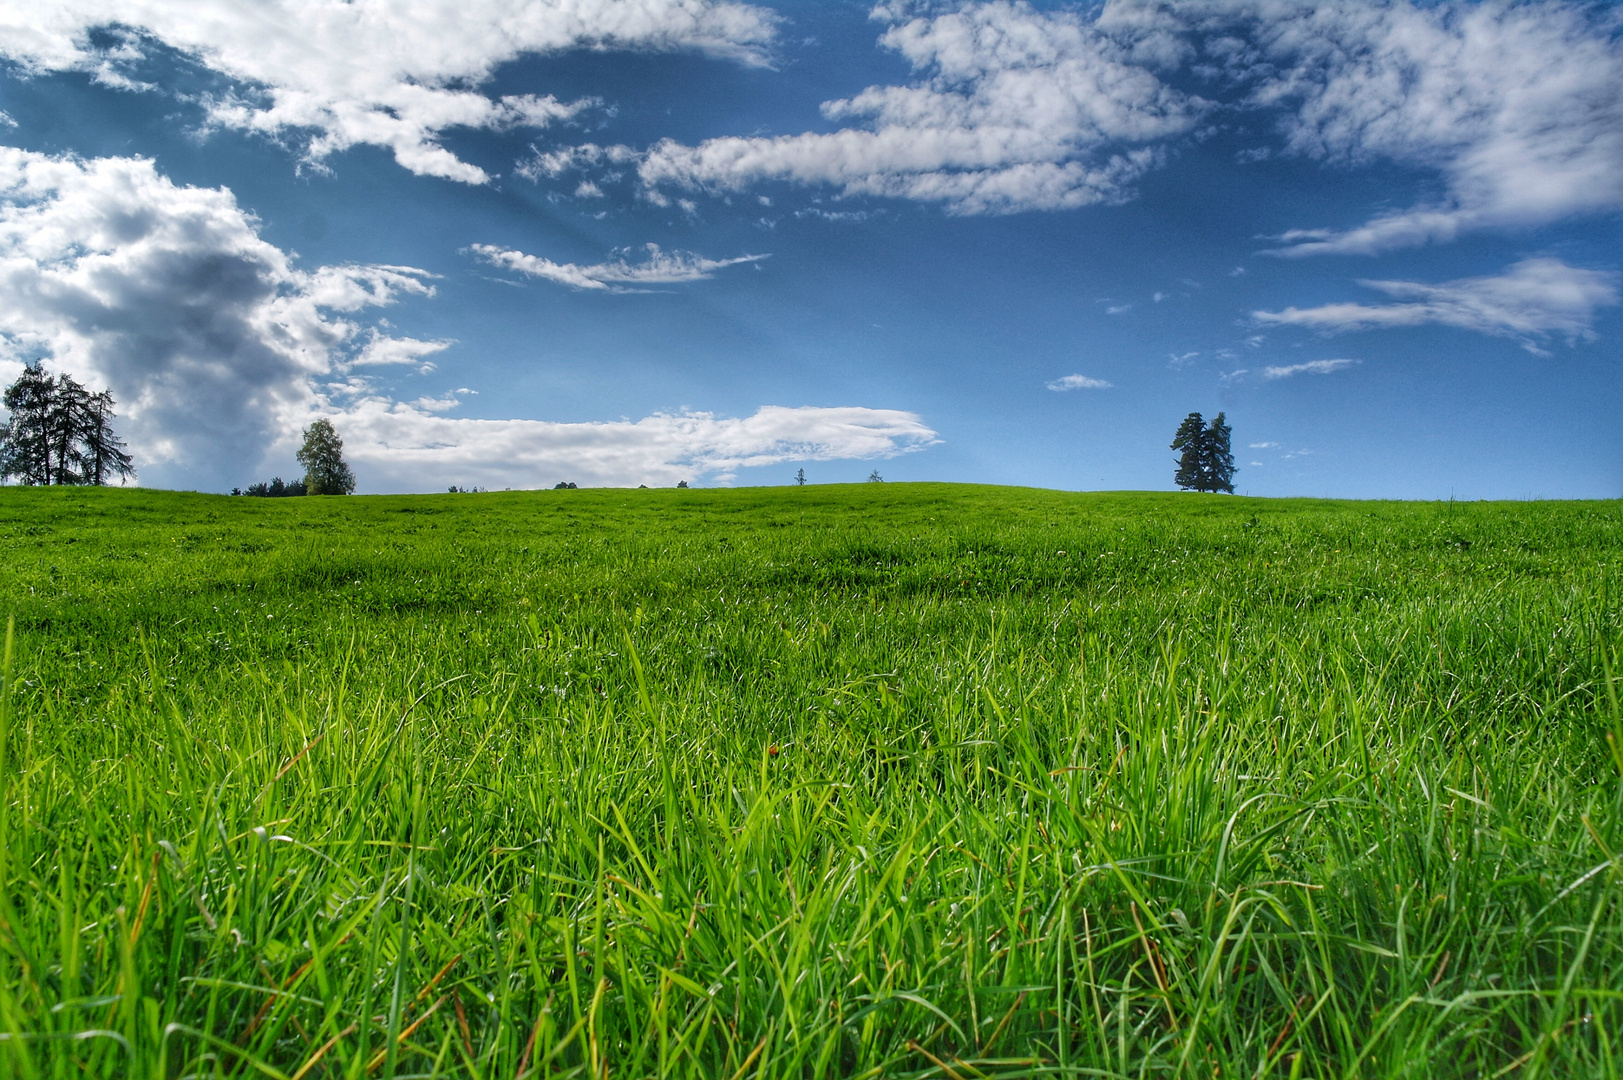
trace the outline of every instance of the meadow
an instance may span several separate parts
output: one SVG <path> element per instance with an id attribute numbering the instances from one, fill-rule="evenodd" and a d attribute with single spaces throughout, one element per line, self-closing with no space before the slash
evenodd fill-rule
<path id="1" fill-rule="evenodd" d="M 7 1077 L 934 1077 L 1618 1077 L 1623 1046 L 1623 726 L 1612 684 L 1623 633 L 1623 508 L 1614 502 L 1407 504 L 866 484 L 754 490 L 597 490 L 269 500 L 130 490 L 0 488 L 0 619 L 11 618 L 0 726 L 0 1070 Z"/>

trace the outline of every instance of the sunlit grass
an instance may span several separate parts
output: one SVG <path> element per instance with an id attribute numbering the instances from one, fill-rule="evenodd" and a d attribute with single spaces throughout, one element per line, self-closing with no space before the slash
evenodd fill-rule
<path id="1" fill-rule="evenodd" d="M 1614 503 L 1419 505 L 1055 493 L 928 484 L 742 491 L 584 491 L 384 498 L 255 500 L 135 491 L 0 490 L 0 593 L 15 624 L 0 743 L 0 1073 L 9 1076 L 760 1076 L 1617 1077 L 1623 961 L 1623 725 L 1606 689 L 1619 638 L 1620 509 Z"/>

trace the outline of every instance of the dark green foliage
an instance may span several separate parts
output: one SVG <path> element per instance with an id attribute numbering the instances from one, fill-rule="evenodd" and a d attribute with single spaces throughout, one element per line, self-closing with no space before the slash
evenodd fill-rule
<path id="1" fill-rule="evenodd" d="M 561 481 L 554 485 L 554 490 L 573 490 L 577 489 L 577 485 L 572 482 L 567 482 Z"/>
<path id="2" fill-rule="evenodd" d="M 356 485 L 354 474 L 343 458 L 343 442 L 328 419 L 321 418 L 314 421 L 304 432 L 304 442 L 296 456 L 299 463 L 306 471 L 303 481 L 304 493 L 310 495 L 348 495 L 353 493 Z"/>
<path id="3" fill-rule="evenodd" d="M 1177 429 L 1171 448 L 1180 451 L 1175 477 L 1176 485 L 1185 490 L 1203 490 L 1202 451 L 1205 440 L 1205 420 L 1199 412 L 1191 412 Z"/>
<path id="4" fill-rule="evenodd" d="M 1207 427 L 1200 412 L 1192 412 L 1181 422 L 1170 448 L 1180 451 L 1174 482 L 1182 489 L 1206 492 L 1233 492 L 1233 475 L 1237 471 L 1231 450 L 1231 431 L 1224 413 L 1219 413 Z"/>
<path id="5" fill-rule="evenodd" d="M 20 479 L 24 485 L 105 485 L 111 477 L 133 477 L 132 459 L 112 429 L 114 400 L 108 390 L 92 394 L 66 372 L 52 378 L 37 364 L 30 364 L 5 392 L 4 403 L 10 414 L 6 427 L 0 433 L 0 477 Z"/>
<path id="6" fill-rule="evenodd" d="M 270 497 L 274 498 L 300 496 L 307 494 L 305 480 L 297 480 L 286 484 L 281 477 L 276 476 L 269 483 L 261 482 L 250 485 L 243 494 L 253 497 Z"/>

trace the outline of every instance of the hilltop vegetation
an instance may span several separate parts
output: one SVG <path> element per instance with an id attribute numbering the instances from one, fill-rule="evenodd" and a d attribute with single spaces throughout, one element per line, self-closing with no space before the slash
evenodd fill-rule
<path id="1" fill-rule="evenodd" d="M 0 1073 L 20 1076 L 1126 1076 L 1616 1076 L 1623 949 L 1623 730 L 1606 681 L 1618 658 L 1623 514 L 1617 504 L 1391 504 L 867 484 L 735 491 L 593 490 L 271 501 L 133 490 L 0 489 L 0 597 L 16 624 L 0 760 Z"/>

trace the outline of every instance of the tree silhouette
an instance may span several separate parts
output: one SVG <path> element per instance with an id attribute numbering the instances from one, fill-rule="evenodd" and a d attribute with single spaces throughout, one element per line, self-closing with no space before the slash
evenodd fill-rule
<path id="1" fill-rule="evenodd" d="M 1233 493 L 1233 475 L 1237 471 L 1231 449 L 1231 430 L 1224 415 L 1221 411 L 1212 421 L 1206 432 L 1201 465 L 1205 491 Z"/>
<path id="2" fill-rule="evenodd" d="M 111 476 L 134 476 L 130 455 L 112 430 L 114 400 L 108 390 L 93 395 L 67 373 L 51 377 L 36 363 L 27 365 L 17 380 L 5 390 L 3 401 L 11 415 L 0 434 L 0 476 L 17 478 L 27 485 L 72 484 L 105 485 Z"/>
<path id="3" fill-rule="evenodd" d="M 1181 451 L 1175 475 L 1175 483 L 1182 489 L 1202 490 L 1201 450 L 1205 439 L 1205 426 L 1203 416 L 1198 412 L 1192 412 L 1186 417 L 1177 430 L 1170 449 Z"/>
<path id="4" fill-rule="evenodd" d="M 113 474 L 123 478 L 134 476 L 132 460 L 123 441 L 116 436 L 111 427 L 114 401 L 109 391 L 105 390 L 89 397 L 84 414 L 85 421 L 81 432 L 83 473 L 85 483 L 100 486 L 105 484 Z"/>
<path id="5" fill-rule="evenodd" d="M 303 485 L 305 494 L 352 494 L 356 484 L 355 476 L 342 457 L 343 442 L 327 418 L 316 419 L 304 432 L 304 444 L 295 456 L 306 471 Z"/>
<path id="6" fill-rule="evenodd" d="M 1208 426 L 1199 412 L 1192 412 L 1181 422 L 1170 448 L 1180 451 L 1174 482 L 1182 489 L 1206 492 L 1233 492 L 1233 475 L 1237 471 L 1231 450 L 1231 429 L 1227 423 L 1225 414 L 1220 412 Z"/>

